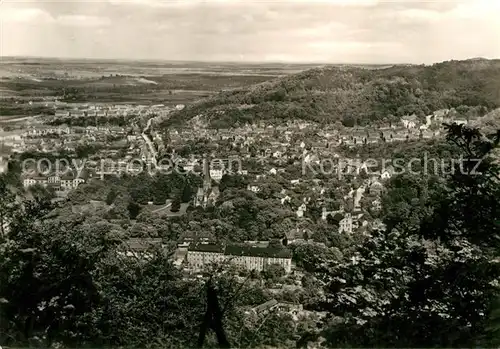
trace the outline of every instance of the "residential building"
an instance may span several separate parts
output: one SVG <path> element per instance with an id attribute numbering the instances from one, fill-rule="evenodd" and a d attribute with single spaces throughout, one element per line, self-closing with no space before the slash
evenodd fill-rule
<path id="1" fill-rule="evenodd" d="M 339 233 L 344 233 L 342 232 L 351 233 L 353 232 L 354 225 L 353 227 L 353 219 L 351 214 L 350 213 L 346 213 L 344 217 L 339 223 Z"/>
<path id="2" fill-rule="evenodd" d="M 47 180 L 48 182 L 48 184 L 59 184 L 61 180 L 60 176 L 56 175 L 51 175 L 53 176 L 49 176 Z"/>
<path id="3" fill-rule="evenodd" d="M 306 209 L 306 205 L 304 202 L 298 209 L 296 212 L 297 217 L 299 218 L 303 217 L 305 212 L 307 208 Z"/>
<path id="4" fill-rule="evenodd" d="M 186 256 L 189 266 L 195 269 L 200 270 L 206 265 L 213 263 L 223 262 L 225 258 L 224 253 L 224 247 L 219 244 L 204 242 L 200 242 L 198 243 L 192 244 L 188 247 L 187 258 Z"/>
<path id="5" fill-rule="evenodd" d="M 381 172 L 380 178 L 383 180 L 387 180 L 391 178 L 395 172 L 393 167 L 392 166 L 388 166 L 387 169 L 383 169 L 382 174 Z"/>
<path id="6" fill-rule="evenodd" d="M 261 271 L 266 269 L 266 267 L 272 264 L 277 264 L 283 267 L 286 273 L 291 272 L 291 253 L 288 249 L 267 247 L 267 248 L 258 247 L 250 245 L 228 245 L 225 249 L 224 253 L 227 259 L 236 264 L 243 266 L 247 269 Z"/>
<path id="7" fill-rule="evenodd" d="M 271 264 L 277 264 L 283 267 L 286 273 L 291 272 L 291 252 L 284 248 L 279 248 L 265 247 L 248 244 L 222 246 L 224 245 L 208 242 L 200 242 L 189 245 L 187 256 L 187 261 L 190 267 L 199 270 L 208 264 L 226 261 L 242 266 L 249 270 L 263 271 Z"/>
<path id="8" fill-rule="evenodd" d="M 416 127 L 418 121 L 416 115 L 414 114 L 412 115 L 403 117 L 402 119 L 401 117 L 401 121 L 404 127 L 408 129 L 412 129 Z"/>
<path id="9" fill-rule="evenodd" d="M 23 179 L 23 185 L 25 188 L 36 185 L 37 184 L 37 180 L 34 178 L 28 177 Z"/>
<path id="10" fill-rule="evenodd" d="M 252 309 L 252 310 L 255 314 L 260 315 L 266 313 L 274 308 L 279 304 L 277 300 L 273 299 L 269 301 L 268 301 L 253 308 Z"/>
<path id="11" fill-rule="evenodd" d="M 222 169 L 210 169 L 210 176 L 213 180 L 218 181 L 220 181 L 222 179 L 224 172 L 224 170 Z"/>
<path id="12" fill-rule="evenodd" d="M 255 193 L 261 192 L 259 191 L 261 190 L 260 187 L 257 185 L 248 185 L 247 188 L 247 190 L 251 191 Z"/>

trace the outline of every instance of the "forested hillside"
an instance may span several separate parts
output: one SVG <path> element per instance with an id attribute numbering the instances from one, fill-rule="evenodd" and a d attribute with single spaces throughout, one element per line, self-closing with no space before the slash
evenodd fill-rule
<path id="1" fill-rule="evenodd" d="M 221 93 L 198 102 L 174 114 L 162 126 L 178 125 L 198 115 L 206 117 L 212 127 L 225 128 L 252 121 L 265 120 L 278 123 L 283 120 L 298 119 L 327 123 L 341 122 L 346 126 L 367 125 L 392 121 L 404 115 L 413 114 L 422 117 L 436 110 L 462 106 L 482 106 L 484 111 L 500 106 L 500 60 L 480 60 L 452 61 L 435 64 L 431 66 L 395 66 L 385 69 L 371 70 L 352 67 L 328 67 L 313 69 L 246 88 Z"/>

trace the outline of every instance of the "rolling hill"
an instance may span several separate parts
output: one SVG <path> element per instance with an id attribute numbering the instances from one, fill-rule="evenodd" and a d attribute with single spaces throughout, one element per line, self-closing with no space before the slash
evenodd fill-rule
<path id="1" fill-rule="evenodd" d="M 465 106 L 478 106 L 482 113 L 500 106 L 500 60 L 473 59 L 462 61 L 449 61 L 435 64 L 430 66 L 416 65 L 395 66 L 382 69 L 366 69 L 354 67 L 329 67 L 317 68 L 254 85 L 220 93 L 199 101 L 174 114 L 161 125 L 165 127 L 178 126 L 197 116 L 209 122 L 210 126 L 216 128 L 227 128 L 253 121 L 264 120 L 277 123 L 292 119 L 299 119 L 324 123 L 342 122 L 345 126 L 364 125 L 393 121 L 402 116 L 415 113 L 420 118 L 438 109 Z"/>

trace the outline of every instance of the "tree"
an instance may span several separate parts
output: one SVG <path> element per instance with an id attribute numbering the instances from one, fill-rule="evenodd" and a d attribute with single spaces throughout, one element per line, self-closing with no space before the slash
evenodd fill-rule
<path id="1" fill-rule="evenodd" d="M 113 187 L 108 193 L 105 201 L 107 205 L 111 205 L 115 200 L 118 195 L 118 193 Z"/>
<path id="2" fill-rule="evenodd" d="M 304 243 L 296 246 L 293 250 L 293 259 L 295 262 L 297 267 L 301 268 L 308 272 L 314 272 L 316 271 L 329 261 L 336 260 L 339 258 L 331 250 L 323 245 L 316 243 Z"/>
<path id="3" fill-rule="evenodd" d="M 327 215 L 327 223 L 337 228 L 337 230 L 340 225 L 340 221 L 345 218 L 343 217 L 345 216 L 340 213 L 335 213 L 337 214 L 331 215 L 332 214 Z"/>
<path id="4" fill-rule="evenodd" d="M 113 346 L 131 345 L 141 347 L 150 345 L 164 348 L 193 347 L 194 337 L 198 330 L 196 323 L 203 306 L 199 285 L 182 281 L 179 273 L 170 262 L 171 252 L 152 248 L 150 259 L 130 258 L 117 253 L 122 249 L 123 230 L 112 224 L 83 217 L 78 215 L 71 220 L 48 219 L 47 213 L 52 209 L 45 204 L 32 200 L 24 204 L 24 209 L 16 214 L 12 224 L 12 233 L 10 242 L 0 245 L 0 313 L 3 321 L 0 339 L 1 344 L 26 346 L 30 343 L 39 346 L 63 345 L 67 347 L 81 346 L 85 343 L 107 343 Z"/>
<path id="5" fill-rule="evenodd" d="M 456 167 L 456 171 L 445 178 L 444 187 L 436 198 L 423 200 L 422 205 L 432 205 L 433 209 L 412 224 L 400 226 L 402 230 L 372 232 L 372 236 L 360 244 L 355 255 L 348 261 L 332 262 L 316 275 L 328 285 L 326 291 L 330 300 L 321 305 L 324 309 L 328 309 L 333 318 L 341 316 L 344 320 L 336 326 L 326 325 L 324 334 L 331 346 L 368 346 L 381 345 L 389 347 L 471 346 L 476 345 L 487 335 L 488 320 L 485 315 L 499 294 L 498 283 L 500 268 L 494 260 L 498 250 L 498 240 L 494 237 L 500 233 L 500 228 L 493 218 L 500 215 L 500 187 L 498 183 L 498 167 L 491 158 L 492 150 L 498 146 L 499 135 L 486 139 L 478 131 L 461 127 L 449 126 L 447 138 L 458 146 L 464 156 L 464 162 Z M 477 158 L 483 159 L 479 174 L 470 172 Z"/>
<path id="6" fill-rule="evenodd" d="M 212 328 L 216 334 L 220 349 L 221 348 L 231 348 L 222 324 L 222 320 L 223 314 L 219 303 L 217 291 L 213 283 L 212 279 L 211 277 L 207 283 L 207 308 L 204 320 L 201 326 L 200 330 L 200 334 L 198 340 L 198 346 L 199 348 L 203 347 L 207 330 L 208 328 Z"/>
<path id="7" fill-rule="evenodd" d="M 269 248 L 282 249 L 284 247 L 280 239 L 271 239 L 269 243 Z"/>
<path id="8" fill-rule="evenodd" d="M 277 264 L 270 264 L 264 269 L 263 274 L 264 278 L 270 280 L 274 281 L 284 276 L 286 273 L 284 269 L 281 265 Z"/>
<path id="9" fill-rule="evenodd" d="M 171 212 L 179 212 L 179 211 L 181 207 L 181 200 L 179 198 L 175 198 L 172 202 L 170 209 Z"/>
<path id="10" fill-rule="evenodd" d="M 80 205 L 88 203 L 90 199 L 89 194 L 87 190 L 88 186 L 87 184 L 81 184 L 75 189 L 69 192 L 67 197 L 70 201 L 76 205 Z"/>
<path id="11" fill-rule="evenodd" d="M 423 218 L 431 213 L 434 199 L 442 196 L 442 181 L 438 178 L 425 176 L 419 177 L 408 174 L 401 174 L 390 179 L 382 198 L 382 213 L 383 219 L 389 230 L 396 228 L 400 230 L 404 230 L 419 225 Z"/>
<path id="12" fill-rule="evenodd" d="M 127 206 L 128 214 L 130 218 L 130 219 L 134 219 L 137 217 L 141 210 L 142 209 L 140 205 L 133 201 L 130 201 Z"/>
<path id="13" fill-rule="evenodd" d="M 345 116 L 342 120 L 342 124 L 344 127 L 348 127 L 350 128 L 355 126 L 356 124 L 356 118 L 352 116 L 348 115 L 349 116 Z"/>
<path id="14" fill-rule="evenodd" d="M 7 303 L 2 305 L 2 311 L 6 313 L 12 327 L 24 330 L 16 334 L 19 341 L 24 342 L 35 336 L 45 339 L 48 345 L 56 338 L 71 341 L 71 331 L 80 333 L 77 324 L 83 315 L 90 312 L 92 302 L 97 302 L 98 298 L 91 274 L 95 271 L 95 263 L 107 253 L 113 244 L 118 243 L 119 239 L 108 225 L 88 225 L 60 224 L 56 222 L 41 224 L 34 224 L 40 215 L 29 209 L 13 223 L 13 243 L 3 246 L 0 258 L 0 297 L 6 299 Z M 19 265 L 20 269 L 12 269 L 14 265 Z"/>
<path id="15" fill-rule="evenodd" d="M 7 234 L 7 228 L 14 215 L 16 211 L 17 206 L 16 201 L 16 197 L 14 193 L 10 187 L 4 174 L 0 174 L 0 231 L 0 243 L 6 238 Z"/>
<path id="16" fill-rule="evenodd" d="M 248 186 L 248 181 L 244 176 L 237 174 L 232 175 L 228 174 L 224 174 L 221 179 L 221 180 L 219 184 L 219 188 L 222 192 L 229 188 L 238 189 L 244 189 Z"/>
<path id="17" fill-rule="evenodd" d="M 185 184 L 181 195 L 181 200 L 183 203 L 187 203 L 190 202 L 193 196 L 193 192 L 192 188 L 189 184 Z"/>

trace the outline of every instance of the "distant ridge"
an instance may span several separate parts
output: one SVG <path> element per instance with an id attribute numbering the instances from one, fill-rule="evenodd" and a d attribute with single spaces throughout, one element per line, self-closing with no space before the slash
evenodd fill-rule
<path id="1" fill-rule="evenodd" d="M 174 113 L 170 119 L 164 122 L 165 127 L 182 125 L 188 120 L 196 116 L 203 118 L 214 128 L 227 128 L 255 121 L 262 120 L 278 123 L 296 119 L 324 123 L 340 122 L 347 126 L 387 123 L 397 120 L 402 116 L 414 114 L 422 117 L 436 110 L 464 105 L 473 106 L 481 106 L 489 110 L 500 106 L 500 60 L 489 60 L 480 58 L 460 61 L 450 61 L 428 65 L 395 65 L 378 69 L 367 69 L 357 66 L 339 66 L 329 65 L 315 68 L 242 89 L 223 92 L 193 104 L 181 111 Z"/>
<path id="2" fill-rule="evenodd" d="M 241 65 L 274 65 L 281 66 L 285 65 L 296 66 L 383 66 L 406 65 L 410 65 L 410 63 L 386 63 L 354 62 L 338 62 L 334 63 L 330 62 L 300 62 L 278 61 L 216 61 L 188 60 L 173 60 L 151 59 L 137 59 L 115 58 L 89 58 L 83 57 L 79 58 L 73 57 L 53 57 L 45 56 L 41 57 L 37 56 L 0 56 L 0 63 L 3 60 L 24 61 L 28 60 L 45 61 L 57 61 L 80 62 L 120 62 L 129 63 L 133 62 L 165 64 L 182 64 L 186 63 L 207 64 Z"/>

